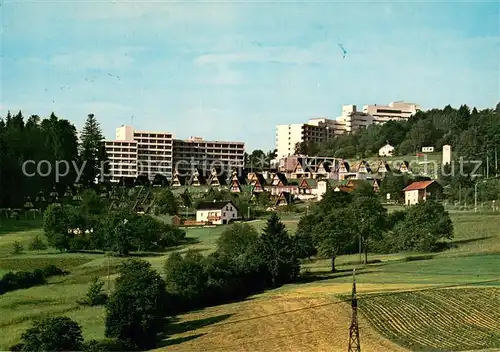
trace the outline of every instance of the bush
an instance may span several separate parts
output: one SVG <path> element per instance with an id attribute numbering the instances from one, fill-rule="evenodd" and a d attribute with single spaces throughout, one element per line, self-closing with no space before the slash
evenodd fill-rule
<path id="1" fill-rule="evenodd" d="M 100 340 L 89 340 L 83 344 L 82 351 L 87 352 L 108 352 L 108 351 L 112 352 L 117 351 L 117 352 L 122 351 L 137 351 L 137 346 L 132 342 L 127 340 L 111 339 L 104 339 Z"/>
<path id="2" fill-rule="evenodd" d="M 58 317 L 50 317 L 35 321 L 33 326 L 25 331 L 21 336 L 22 344 L 22 351 L 80 351 L 83 344 L 83 337 L 80 325 L 67 317 L 60 316 Z"/>
<path id="3" fill-rule="evenodd" d="M 83 301 L 77 302 L 83 305 L 94 306 L 102 305 L 106 304 L 107 299 L 107 295 L 103 291 L 104 282 L 97 277 L 94 277 L 90 285 L 86 296 Z"/>
<path id="4" fill-rule="evenodd" d="M 24 249 L 22 245 L 21 245 L 19 241 L 15 241 L 13 244 L 13 248 L 12 253 L 14 255 L 18 255 L 23 253 Z"/>
<path id="5" fill-rule="evenodd" d="M 14 273 L 15 272 L 9 272 L 4 275 L 0 281 L 0 294 L 20 289 L 23 289 L 43 284 L 45 283 L 47 278 L 53 276 L 64 275 L 68 273 L 52 265 L 42 269 L 37 269 L 32 272 L 22 271 Z"/>
<path id="6" fill-rule="evenodd" d="M 36 235 L 30 245 L 29 248 L 31 251 L 39 250 L 43 250 L 47 249 L 47 245 L 45 243 L 40 237 L 41 236 Z"/>

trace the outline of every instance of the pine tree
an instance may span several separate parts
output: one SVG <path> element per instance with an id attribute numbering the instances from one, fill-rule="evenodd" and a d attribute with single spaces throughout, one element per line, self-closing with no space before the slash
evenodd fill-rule
<path id="1" fill-rule="evenodd" d="M 293 241 L 286 230 L 285 226 L 280 220 L 277 214 L 274 212 L 268 220 L 265 228 L 260 238 L 260 250 L 269 272 L 272 285 L 275 286 L 289 282 L 296 278 L 300 271 L 300 266 Z"/>
<path id="2" fill-rule="evenodd" d="M 107 168 L 105 167 L 107 158 L 103 142 L 103 137 L 99 123 L 93 114 L 89 114 L 80 136 L 80 159 L 82 163 L 85 163 L 83 174 L 80 182 L 88 186 L 93 186 L 96 178 L 103 175 L 107 174 Z"/>

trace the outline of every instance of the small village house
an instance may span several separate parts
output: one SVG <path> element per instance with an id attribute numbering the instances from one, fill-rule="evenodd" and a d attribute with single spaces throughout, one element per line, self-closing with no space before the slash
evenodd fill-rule
<path id="1" fill-rule="evenodd" d="M 379 156 L 393 156 L 394 150 L 395 148 L 389 144 L 387 144 L 385 145 L 379 149 Z"/>
<path id="2" fill-rule="evenodd" d="M 238 219 L 238 208 L 230 201 L 215 201 L 211 202 L 203 202 L 199 204 L 196 210 L 196 221 L 202 223 L 209 223 L 217 225 L 220 224 L 227 224 L 231 220 Z"/>
<path id="3" fill-rule="evenodd" d="M 403 190 L 405 194 L 405 205 L 413 205 L 429 199 L 437 198 L 442 190 L 442 188 L 437 181 L 432 180 L 430 181 L 422 181 L 414 182 L 409 185 L 405 188 Z"/>

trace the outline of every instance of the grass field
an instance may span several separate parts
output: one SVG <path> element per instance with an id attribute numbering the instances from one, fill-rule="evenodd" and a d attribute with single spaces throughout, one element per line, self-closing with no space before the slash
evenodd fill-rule
<path id="1" fill-rule="evenodd" d="M 498 308 L 499 302 L 487 296 L 498 293 L 498 282 L 490 282 L 500 277 L 500 214 L 451 213 L 456 232 L 450 250 L 435 254 L 409 253 L 385 255 L 370 255 L 370 259 L 378 259 L 382 262 L 358 269 L 357 279 L 361 314 L 360 319 L 362 347 L 364 351 L 401 351 L 407 348 L 435 349 L 452 347 L 456 350 L 495 347 L 500 347 L 499 330 L 485 323 L 467 323 L 463 311 L 471 312 L 471 319 L 499 319 L 496 315 L 489 316 L 480 306 Z M 205 309 L 178 317 L 179 321 L 173 324 L 171 335 L 159 349 L 173 351 L 321 351 L 342 350 L 346 348 L 350 306 L 341 300 L 352 288 L 351 270 L 358 255 L 339 256 L 337 264 L 342 271 L 333 275 L 328 273 L 330 261 L 321 259 L 305 263 L 302 267 L 316 277 L 311 281 L 289 285 L 254 296 L 244 301 Z M 93 276 L 108 278 L 108 258 L 98 253 L 61 254 L 51 249 L 14 256 L 10 254 L 13 242 L 18 240 L 27 248 L 32 238 L 41 232 L 39 222 L 3 222 L 0 228 L 0 274 L 10 270 L 31 270 L 51 264 L 57 265 L 71 272 L 69 276 L 50 279 L 48 285 L 10 292 L 0 297 L 0 350 L 18 342 L 21 333 L 30 325 L 30 321 L 46 314 L 65 314 L 82 324 L 85 338 L 103 338 L 104 312 L 103 307 L 91 308 L 78 306 L 75 302 L 84 295 Z M 217 239 L 224 227 L 188 229 L 192 244 L 174 249 L 183 251 L 193 247 L 206 255 L 213 250 Z M 163 266 L 167 253 L 160 253 L 155 256 L 143 257 L 159 270 Z M 295 231 L 299 215 L 283 216 L 283 221 L 290 231 Z M 112 279 L 120 262 L 121 258 L 109 258 L 109 272 Z M 400 307 L 376 315 L 374 305 L 380 308 L 396 304 L 390 302 L 403 302 Z M 403 292 L 465 284 L 466 288 L 462 287 L 444 290 Z M 266 225 L 262 219 L 251 223 L 260 231 Z M 421 321 L 407 317 L 421 309 Z M 464 345 L 460 346 L 456 336 L 464 336 Z M 471 286 L 477 281 L 491 281 L 482 285 Z M 449 323 L 451 338 L 443 330 Z M 434 333 L 426 338 L 423 328 Z M 482 343 L 480 337 L 491 336 Z M 398 292 L 391 295 L 379 295 L 388 292 Z M 431 324 L 424 319 L 433 316 Z M 395 328 L 386 321 L 395 321 Z M 442 296 L 449 291 L 450 299 Z"/>

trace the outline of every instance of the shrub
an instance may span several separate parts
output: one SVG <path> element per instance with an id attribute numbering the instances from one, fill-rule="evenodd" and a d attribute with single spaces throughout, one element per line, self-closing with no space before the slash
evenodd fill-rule
<path id="1" fill-rule="evenodd" d="M 37 269 L 32 272 L 22 271 L 14 273 L 15 272 L 9 272 L 4 275 L 0 281 L 0 294 L 15 290 L 27 288 L 43 284 L 46 282 L 46 278 L 53 276 L 64 275 L 68 273 L 52 265 L 42 269 Z"/>
<path id="2" fill-rule="evenodd" d="M 83 301 L 77 302 L 83 305 L 93 306 L 104 305 L 107 300 L 107 295 L 103 291 L 104 282 L 97 277 L 94 277 L 90 285 L 86 296 Z"/>
<path id="3" fill-rule="evenodd" d="M 100 340 L 89 340 L 83 344 L 82 351 L 87 352 L 106 352 L 111 351 L 109 352 L 120 351 L 137 351 L 137 346 L 132 342 L 127 340 L 111 339 L 104 339 Z"/>
<path id="4" fill-rule="evenodd" d="M 19 241 L 15 241 L 13 244 L 13 248 L 12 253 L 14 255 L 18 255 L 23 253 L 24 249 L 22 245 L 21 245 Z"/>
<path id="5" fill-rule="evenodd" d="M 39 235 L 36 235 L 30 245 L 29 248 L 31 251 L 39 250 L 43 250 L 47 249 L 47 245 L 45 243 L 40 237 Z"/>
<path id="6" fill-rule="evenodd" d="M 82 349 L 83 339 L 81 328 L 79 324 L 67 317 L 61 316 L 57 317 L 50 317 L 35 321 L 33 326 L 25 331 L 21 336 L 22 344 L 22 351 L 78 351 Z"/>

